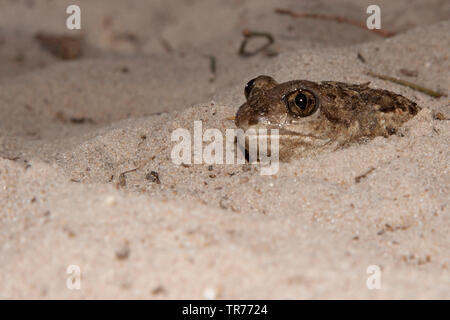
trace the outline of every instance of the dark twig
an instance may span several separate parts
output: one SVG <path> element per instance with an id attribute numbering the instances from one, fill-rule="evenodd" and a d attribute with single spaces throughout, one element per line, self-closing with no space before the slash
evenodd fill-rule
<path id="1" fill-rule="evenodd" d="M 355 177 L 355 182 L 358 183 L 363 179 L 367 177 L 369 174 L 375 170 L 376 169 L 372 167 L 364 173 L 360 175 Z"/>
<path id="2" fill-rule="evenodd" d="M 249 57 L 254 55 L 265 50 L 266 49 L 271 45 L 274 43 L 274 38 L 270 33 L 264 32 L 258 32 L 254 31 L 244 30 L 243 32 L 243 36 L 245 37 L 242 43 L 241 44 L 239 51 L 239 55 L 243 57 Z M 262 37 L 267 39 L 267 43 L 266 43 L 259 48 L 255 50 L 250 52 L 245 50 L 247 44 L 249 40 L 254 37 Z"/>
<path id="3" fill-rule="evenodd" d="M 206 54 L 208 55 L 203 55 L 210 60 L 210 71 L 211 73 L 210 82 L 212 82 L 214 81 L 216 77 L 217 63 L 216 57 L 212 55 Z"/>
<path id="4" fill-rule="evenodd" d="M 366 63 L 366 62 L 365 58 L 361 55 L 362 54 L 358 52 L 357 57 L 362 63 Z"/>
<path id="5" fill-rule="evenodd" d="M 340 16 L 330 15 L 316 14 L 310 13 L 296 12 L 286 9 L 275 9 L 275 12 L 278 14 L 288 15 L 295 18 L 311 18 L 325 20 L 331 20 L 336 22 L 349 24 L 377 34 L 378 35 L 384 37 L 390 37 L 395 35 L 396 33 L 388 31 L 379 29 L 368 29 L 366 25 L 359 21 Z"/>
<path id="6" fill-rule="evenodd" d="M 384 80 L 388 81 L 405 86 L 406 86 L 417 91 L 419 91 L 433 97 L 439 98 L 443 96 L 447 96 L 446 94 L 440 93 L 424 87 L 408 81 L 400 79 L 395 78 L 390 76 L 384 75 L 379 74 L 371 72 L 367 72 L 368 75 L 374 77 Z"/>
<path id="7" fill-rule="evenodd" d="M 123 172 L 119 174 L 119 178 L 118 180 L 117 187 L 125 187 L 126 185 L 126 174 L 137 171 L 140 168 L 135 168 Z"/>

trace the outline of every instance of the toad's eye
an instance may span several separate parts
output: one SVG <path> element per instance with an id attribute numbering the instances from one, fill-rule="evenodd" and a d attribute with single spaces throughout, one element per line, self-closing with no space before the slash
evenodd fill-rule
<path id="1" fill-rule="evenodd" d="M 319 106 L 319 101 L 314 94 L 310 91 L 302 89 L 298 89 L 287 94 L 283 96 L 283 100 L 290 115 L 297 118 L 310 116 L 316 112 Z"/>

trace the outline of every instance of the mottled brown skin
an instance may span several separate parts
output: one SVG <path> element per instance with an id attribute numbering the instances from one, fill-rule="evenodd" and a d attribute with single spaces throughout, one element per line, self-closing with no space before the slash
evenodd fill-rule
<path id="1" fill-rule="evenodd" d="M 380 136 L 386 137 L 396 133 L 399 127 L 419 112 L 420 108 L 414 102 L 402 96 L 387 90 L 369 88 L 368 83 L 359 85 L 327 81 L 317 83 L 305 80 L 295 80 L 279 84 L 272 78 L 268 76 L 259 76 L 249 82 L 245 90 L 247 101 L 238 110 L 235 122 L 237 126 L 245 131 L 249 129 L 279 129 L 280 137 L 280 160 L 285 161 L 295 156 L 307 156 L 328 149 L 332 150 L 346 145 Z M 296 114 L 292 114 L 291 110 L 305 110 L 297 108 L 297 102 L 287 103 L 285 96 L 296 97 L 299 92 L 311 98 L 306 99 L 310 106 L 316 106 L 315 110 L 309 115 L 300 117 Z"/>

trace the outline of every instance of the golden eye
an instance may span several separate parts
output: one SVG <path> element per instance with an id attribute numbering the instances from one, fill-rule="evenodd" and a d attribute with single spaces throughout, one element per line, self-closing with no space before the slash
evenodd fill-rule
<path id="1" fill-rule="evenodd" d="M 294 117 L 305 117 L 309 116 L 313 114 L 317 111 L 319 105 L 319 101 L 313 93 L 307 90 L 299 89 L 286 94 L 283 97 L 284 102 L 289 113 Z"/>

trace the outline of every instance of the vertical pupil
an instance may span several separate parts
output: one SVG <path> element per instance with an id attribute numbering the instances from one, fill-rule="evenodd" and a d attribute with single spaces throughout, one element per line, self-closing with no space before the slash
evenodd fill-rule
<path id="1" fill-rule="evenodd" d="M 304 110 L 307 106 L 307 98 L 303 93 L 299 93 L 295 98 L 295 104 L 300 108 Z"/>

